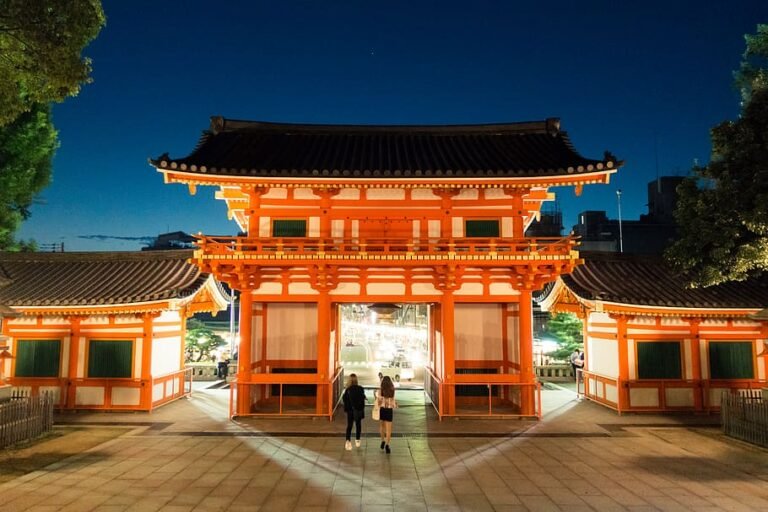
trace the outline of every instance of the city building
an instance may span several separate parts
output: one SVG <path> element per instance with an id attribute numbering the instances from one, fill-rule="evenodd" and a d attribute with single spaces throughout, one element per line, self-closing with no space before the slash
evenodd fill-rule
<path id="1" fill-rule="evenodd" d="M 690 290 L 682 278 L 671 271 L 660 257 L 605 253 L 582 253 L 585 262 L 568 275 L 562 275 L 537 299 L 543 309 L 552 312 L 571 312 L 584 321 L 585 356 L 584 391 L 586 397 L 618 411 L 706 411 L 719 408 L 722 391 L 765 388 L 768 381 L 768 359 L 765 344 L 768 337 L 768 316 L 763 308 L 768 302 L 768 279 L 764 278 Z"/>
<path id="2" fill-rule="evenodd" d="M 675 220 L 673 214 L 677 201 L 676 188 L 684 178 L 675 176 L 665 176 L 648 183 L 647 191 L 648 203 L 648 213 L 641 216 L 639 220 L 615 219 L 609 219 L 605 211 L 588 210 L 579 214 L 577 224 L 573 226 L 573 233 L 581 238 L 580 251 L 619 252 L 638 254 L 661 254 L 677 236 Z"/>
<path id="3" fill-rule="evenodd" d="M 231 411 L 233 415 L 302 414 L 331 417 L 343 385 L 340 358 L 344 315 L 340 314 L 340 305 L 364 304 L 368 311 L 384 310 L 380 305 L 424 304 L 429 318 L 424 369 L 424 387 L 441 417 L 482 414 L 536 417 L 538 413 L 532 351 L 532 292 L 575 268 L 579 261 L 574 237 L 533 238 L 523 235 L 545 202 L 555 199 L 548 187 L 573 186 L 579 194 L 584 184 L 607 183 L 622 163 L 608 152 L 600 160 L 579 156 L 556 119 L 524 123 L 460 126 L 326 126 L 237 121 L 216 117 L 191 154 L 177 159 L 165 154 L 151 161 L 167 183 L 184 184 L 193 195 L 199 186 L 217 186 L 216 197 L 227 204 L 229 215 L 245 234 L 237 237 L 202 236 L 192 261 L 239 292 L 241 309 L 238 372 Z M 395 353 L 404 341 L 393 339 Z"/>
<path id="4" fill-rule="evenodd" d="M 2 335 L 11 357 L 2 360 L 3 374 L 12 387 L 34 394 L 51 392 L 58 407 L 63 409 L 148 410 L 180 397 L 188 392 L 183 350 L 186 318 L 198 311 L 217 311 L 226 308 L 227 300 L 214 278 L 188 262 L 193 252 L 186 251 L 89 253 L 0 253 L 0 272 L 7 284 L 0 288 L 0 303 L 12 308 L 15 316 L 2 318 Z"/>

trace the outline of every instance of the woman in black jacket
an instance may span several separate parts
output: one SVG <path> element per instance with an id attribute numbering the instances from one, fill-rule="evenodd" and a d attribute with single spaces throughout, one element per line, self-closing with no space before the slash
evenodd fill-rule
<path id="1" fill-rule="evenodd" d="M 345 449 L 352 450 L 351 439 L 351 433 L 353 421 L 356 428 L 356 436 L 355 445 L 359 448 L 361 444 L 360 440 L 361 436 L 361 422 L 364 417 L 364 410 L 367 399 L 365 395 L 364 388 L 358 385 L 357 375 L 353 373 L 349 375 L 348 383 L 342 397 L 344 405 L 344 410 L 347 414 L 346 440 Z"/>

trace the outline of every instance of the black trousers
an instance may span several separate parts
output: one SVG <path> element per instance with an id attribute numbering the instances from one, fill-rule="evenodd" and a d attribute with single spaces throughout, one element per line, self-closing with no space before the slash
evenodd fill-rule
<path id="1" fill-rule="evenodd" d="M 358 441 L 361 437 L 361 424 L 362 418 L 355 419 L 354 412 L 347 412 L 346 441 L 351 439 L 352 426 L 354 422 L 356 429 L 356 438 Z"/>

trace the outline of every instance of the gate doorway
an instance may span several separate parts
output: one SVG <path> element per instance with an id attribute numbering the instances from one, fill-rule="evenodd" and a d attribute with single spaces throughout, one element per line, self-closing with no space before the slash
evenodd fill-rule
<path id="1" fill-rule="evenodd" d="M 340 361 L 346 375 L 353 373 L 357 374 L 360 384 L 367 387 L 379 387 L 380 378 L 386 375 L 391 377 L 396 387 L 407 389 L 423 389 L 424 377 L 424 367 L 428 359 L 430 316 L 430 308 L 428 304 L 400 304 L 379 303 L 375 304 L 340 304 L 339 309 L 341 322 Z"/>

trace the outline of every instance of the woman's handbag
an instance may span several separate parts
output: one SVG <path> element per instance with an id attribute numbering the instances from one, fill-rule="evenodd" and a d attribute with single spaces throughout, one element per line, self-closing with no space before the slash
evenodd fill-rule
<path id="1" fill-rule="evenodd" d="M 374 420 L 378 421 L 380 418 L 380 409 L 379 404 L 377 399 L 375 403 L 374 403 L 372 412 L 371 417 Z"/>

